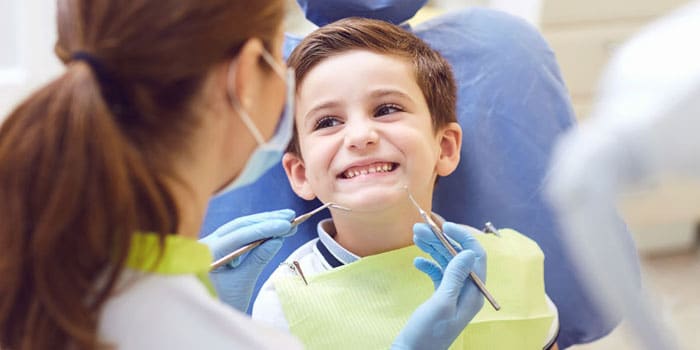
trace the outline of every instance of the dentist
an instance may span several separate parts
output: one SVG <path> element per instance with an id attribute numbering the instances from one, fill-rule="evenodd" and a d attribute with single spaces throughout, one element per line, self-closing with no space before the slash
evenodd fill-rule
<path id="1" fill-rule="evenodd" d="M 0 349 L 72 348 L 91 349 L 107 346 L 125 349 L 301 348 L 298 340 L 255 323 L 239 310 L 246 307 L 259 272 L 280 247 L 282 238 L 294 233 L 288 222 L 295 214 L 290 209 L 236 219 L 220 232 L 199 242 L 197 238 L 210 196 L 252 182 L 278 161 L 292 131 L 291 114 L 279 118 L 285 99 L 292 101 L 293 82 L 287 79 L 281 55 L 284 0 L 212 0 L 118 1 L 58 0 L 58 40 L 54 49 L 66 66 L 64 73 L 26 99 L 6 119 L 0 130 Z M 450 345 L 484 302 L 467 276 L 472 269 L 483 277 L 485 266 L 474 261 L 485 258 L 479 245 L 467 248 L 454 259 L 439 248 L 430 253 L 442 264 L 430 273 L 437 291 L 415 312 L 392 346 L 411 350 L 426 345 Z M 274 237 L 236 263 L 208 274 L 212 260 L 258 238 Z"/>

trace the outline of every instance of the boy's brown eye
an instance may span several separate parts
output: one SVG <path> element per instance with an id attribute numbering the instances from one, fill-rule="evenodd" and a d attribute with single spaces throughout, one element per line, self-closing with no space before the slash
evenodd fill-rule
<path id="1" fill-rule="evenodd" d="M 319 129 L 332 127 L 340 124 L 340 122 L 337 118 L 329 116 L 325 116 L 320 119 L 315 123 L 313 131 L 314 130 L 319 130 Z"/>
<path id="2" fill-rule="evenodd" d="M 385 104 L 380 106 L 376 109 L 375 116 L 381 116 L 389 114 L 398 112 L 403 111 L 400 106 L 393 104 Z"/>

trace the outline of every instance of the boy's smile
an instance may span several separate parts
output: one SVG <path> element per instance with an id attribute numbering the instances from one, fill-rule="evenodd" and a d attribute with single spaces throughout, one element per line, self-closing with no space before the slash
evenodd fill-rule
<path id="1" fill-rule="evenodd" d="M 349 179 L 356 178 L 360 176 L 373 176 L 373 174 L 377 174 L 377 176 L 390 172 L 394 170 L 398 167 L 398 164 L 390 162 L 376 161 L 367 161 L 368 164 L 357 164 L 353 165 L 349 168 L 341 173 L 338 177 L 345 179 Z"/>
<path id="2" fill-rule="evenodd" d="M 423 94 L 416 81 L 416 75 L 409 60 L 402 57 L 375 53 L 363 50 L 352 50 L 326 58 L 312 68 L 302 80 L 297 93 L 296 119 L 301 157 L 287 154 L 283 162 L 295 192 L 305 199 L 317 197 L 323 202 L 331 201 L 358 211 L 378 212 L 398 204 L 405 205 L 407 201 L 403 186 L 410 185 L 414 196 L 430 201 L 435 180 L 440 171 L 439 167 L 446 130 L 455 130 L 453 125 L 437 132 L 433 130 L 431 115 Z"/>

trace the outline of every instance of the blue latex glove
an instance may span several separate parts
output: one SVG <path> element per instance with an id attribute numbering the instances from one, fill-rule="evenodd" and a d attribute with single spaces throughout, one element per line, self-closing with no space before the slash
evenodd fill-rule
<path id="1" fill-rule="evenodd" d="M 200 242 L 208 245 L 212 252 L 215 261 L 247 244 L 263 238 L 275 237 L 271 239 L 225 265 L 213 271 L 209 275 L 220 300 L 243 312 L 247 310 L 255 284 L 261 272 L 282 246 L 283 238 L 292 235 L 296 232 L 296 227 L 292 227 L 290 222 L 295 216 L 295 211 L 288 209 L 265 212 L 237 218 L 221 226 L 211 234 L 201 239 Z"/>
<path id="2" fill-rule="evenodd" d="M 486 279 L 486 253 L 476 239 L 470 235 L 464 227 L 447 221 L 442 227 L 446 235 L 461 246 L 463 250 L 453 258 L 431 231 L 428 225 L 421 223 L 414 225 L 414 240 L 417 246 L 431 255 L 436 262 L 421 257 L 415 258 L 414 265 L 432 279 L 436 289 L 435 293 L 414 312 L 405 326 L 392 345 L 392 349 L 447 349 L 483 306 L 484 298 L 468 276 L 470 271 L 474 271 L 485 283 Z"/>

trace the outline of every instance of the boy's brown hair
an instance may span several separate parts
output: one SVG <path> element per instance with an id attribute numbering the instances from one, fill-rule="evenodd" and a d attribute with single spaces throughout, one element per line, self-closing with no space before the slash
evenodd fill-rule
<path id="1" fill-rule="evenodd" d="M 434 132 L 452 122 L 456 122 L 456 86 L 450 65 L 439 53 L 418 37 L 400 27 L 384 21 L 361 18 L 346 18 L 321 27 L 304 38 L 291 54 L 286 64 L 294 69 L 298 88 L 307 74 L 318 64 L 329 57 L 353 50 L 365 50 L 380 54 L 392 55 L 408 59 L 413 64 L 416 80 L 426 100 L 431 115 Z M 293 137 L 286 151 L 300 155 L 298 132 L 295 127 Z"/>

